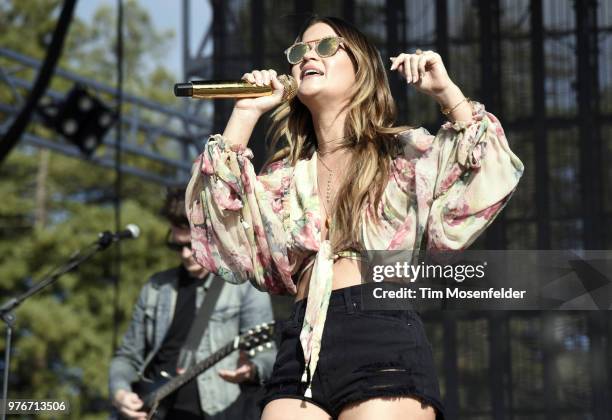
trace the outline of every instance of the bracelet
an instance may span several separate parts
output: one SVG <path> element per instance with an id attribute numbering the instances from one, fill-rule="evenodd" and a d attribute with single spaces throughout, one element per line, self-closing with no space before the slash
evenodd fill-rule
<path id="1" fill-rule="evenodd" d="M 450 114 L 464 102 L 471 100 L 469 98 L 464 96 L 465 97 L 451 108 L 444 108 L 441 106 L 440 105 L 441 113 L 446 116 L 447 116 Z"/>

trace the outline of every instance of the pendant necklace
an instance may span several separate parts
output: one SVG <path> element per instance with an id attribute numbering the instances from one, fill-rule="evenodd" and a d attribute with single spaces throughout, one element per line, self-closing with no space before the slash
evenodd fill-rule
<path id="1" fill-rule="evenodd" d="M 325 199 L 323 202 L 327 217 L 325 223 L 326 228 L 329 230 L 330 214 L 328 207 L 330 207 L 331 183 L 333 176 L 334 171 L 325 163 L 319 154 L 319 160 L 323 166 L 328 172 L 328 177 L 326 189 Z M 321 189 L 319 184 L 318 186 L 319 190 Z"/>

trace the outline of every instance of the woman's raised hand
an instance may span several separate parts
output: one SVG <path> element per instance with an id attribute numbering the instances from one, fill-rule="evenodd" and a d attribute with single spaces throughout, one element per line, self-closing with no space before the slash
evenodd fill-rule
<path id="1" fill-rule="evenodd" d="M 449 77 L 442 60 L 441 56 L 433 51 L 425 51 L 417 50 L 415 54 L 402 53 L 395 57 L 390 58 L 392 64 L 390 70 L 397 70 L 408 83 L 414 85 L 415 89 L 427 95 L 436 97 L 454 84 Z"/>
<path id="2" fill-rule="evenodd" d="M 259 86 L 271 86 L 273 89 L 273 94 L 256 98 L 244 98 L 236 100 L 235 108 L 237 110 L 253 112 L 260 115 L 274 108 L 282 103 L 282 98 L 284 90 L 284 86 L 277 78 L 277 74 L 275 70 L 270 69 L 268 70 L 254 70 L 243 75 L 241 79 Z"/>

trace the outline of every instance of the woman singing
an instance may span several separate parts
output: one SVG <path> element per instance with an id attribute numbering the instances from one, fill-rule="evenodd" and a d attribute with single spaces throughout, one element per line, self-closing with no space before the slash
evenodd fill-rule
<path id="1" fill-rule="evenodd" d="M 507 203 L 524 169 L 521 162 L 510 149 L 499 121 L 479 103 L 469 101 L 449 78 L 440 56 L 431 50 L 397 55 L 387 63 L 392 71 L 398 71 L 411 86 L 438 102 L 448 120 L 434 137 L 422 128 L 394 127 L 395 109 L 383 62 L 374 45 L 356 28 L 337 18 L 313 18 L 285 52 L 298 87 L 297 97 L 283 103 L 283 88 L 274 70 L 251 71 L 242 77 L 249 82 L 274 87 L 272 96 L 237 100 L 223 135 L 212 135 L 195 165 L 186 196 L 196 258 L 201 264 L 233 284 L 251 280 L 259 289 L 295 295 L 294 313 L 282 329 L 282 341 L 263 404 L 263 420 L 310 419 L 443 419 L 443 410 L 430 347 L 416 311 L 365 311 L 361 304 L 360 253 L 366 250 L 462 249 L 472 243 Z M 252 152 L 246 147 L 255 124 L 262 114 L 275 108 L 271 136 L 276 151 L 261 174 L 256 176 L 251 162 Z"/>

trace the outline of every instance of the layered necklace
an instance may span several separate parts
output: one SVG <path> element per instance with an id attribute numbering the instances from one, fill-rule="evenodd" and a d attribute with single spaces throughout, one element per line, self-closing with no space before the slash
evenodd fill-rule
<path id="1" fill-rule="evenodd" d="M 334 171 L 334 170 L 329 167 L 323 160 L 321 155 L 319 155 L 319 161 L 328 172 L 328 176 L 326 189 L 325 196 L 325 201 L 324 201 L 326 213 L 328 214 L 328 219 L 329 217 L 329 210 L 330 205 L 331 187 L 331 181 L 333 177 Z M 319 185 L 319 190 L 321 190 L 320 186 Z"/>

